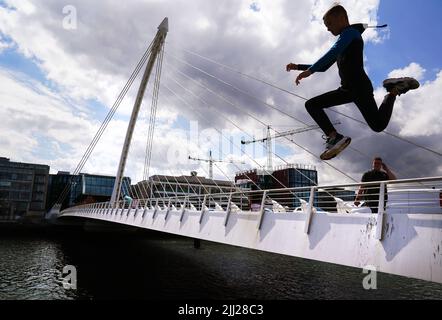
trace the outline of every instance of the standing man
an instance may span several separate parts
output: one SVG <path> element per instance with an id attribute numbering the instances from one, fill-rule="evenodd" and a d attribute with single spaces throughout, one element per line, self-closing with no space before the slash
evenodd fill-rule
<path id="1" fill-rule="evenodd" d="M 409 77 L 384 80 L 383 85 L 389 93 L 385 97 L 379 109 L 373 95 L 373 86 L 364 69 L 363 62 L 363 51 L 364 43 L 361 35 L 367 27 L 362 24 L 356 24 L 350 25 L 346 10 L 340 5 L 335 5 L 324 14 L 323 19 L 326 28 L 335 36 L 339 36 L 336 42 L 328 52 L 314 64 L 310 65 L 289 63 L 286 67 L 286 71 L 295 70 L 304 70 L 297 77 L 295 81 L 297 86 L 303 78 L 304 79 L 316 72 L 324 72 L 337 61 L 341 85 L 338 89 L 313 98 L 307 101 L 305 105 L 308 112 L 327 136 L 326 141 L 326 150 L 319 156 L 323 160 L 332 159 L 350 144 L 351 138 L 338 133 L 323 110 L 335 106 L 354 102 L 372 130 L 376 132 L 382 132 L 387 126 L 391 117 L 396 96 L 419 87 L 419 81 Z"/>
<path id="2" fill-rule="evenodd" d="M 374 157 L 372 165 L 373 169 L 364 173 L 362 177 L 361 182 L 383 181 L 390 180 L 395 180 L 397 179 L 395 175 L 387 166 L 380 157 Z M 354 204 L 359 207 L 360 200 L 365 200 L 365 204 L 370 207 L 373 213 L 377 213 L 378 209 L 380 190 L 380 184 L 375 184 L 371 185 L 366 185 L 360 187 L 356 196 Z M 384 202 L 384 207 L 388 197 L 387 192 L 387 188 L 385 185 Z"/>

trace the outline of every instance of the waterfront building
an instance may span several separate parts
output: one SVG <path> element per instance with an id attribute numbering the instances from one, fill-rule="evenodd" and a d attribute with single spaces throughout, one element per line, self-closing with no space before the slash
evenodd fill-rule
<path id="1" fill-rule="evenodd" d="M 234 183 L 230 181 L 210 179 L 197 175 L 196 171 L 192 171 L 190 176 L 178 176 L 156 175 L 151 176 L 148 181 L 141 181 L 132 187 L 132 193 L 139 195 L 140 198 L 160 198 L 165 197 L 188 196 L 202 195 L 206 194 L 227 193 L 231 192 L 236 189 Z"/>
<path id="2" fill-rule="evenodd" d="M 254 169 L 245 171 L 238 172 L 235 177 L 235 182 L 237 186 L 246 191 L 255 190 L 308 187 L 318 184 L 318 174 L 315 166 L 298 164 L 289 164 L 275 167 L 271 170 Z M 272 195 L 271 199 L 278 201 L 281 205 L 291 207 L 297 207 L 301 205 L 299 198 L 307 201 L 309 200 L 310 190 L 307 188 L 293 192 L 288 192 Z M 257 193 L 250 201 L 254 204 L 260 204 L 262 195 Z M 317 197 L 315 197 L 314 205 L 317 205 Z"/>
<path id="3" fill-rule="evenodd" d="M 9 159 L 4 157 L 0 157 L 0 220 L 13 220 L 17 221 L 26 217 L 39 219 L 43 217 L 45 212 L 45 206 L 47 195 L 47 188 L 49 172 L 49 166 L 40 164 L 14 162 Z"/>
<path id="4" fill-rule="evenodd" d="M 115 181 L 115 176 L 111 176 L 92 174 L 81 173 L 78 175 L 73 175 L 68 172 L 60 171 L 58 173 L 49 175 L 48 194 L 48 200 L 46 204 L 46 210 L 50 210 L 54 204 L 58 201 L 61 194 L 67 187 L 67 193 L 62 204 L 62 208 L 70 207 L 81 204 L 110 201 Z M 130 189 L 131 179 L 128 177 L 124 177 L 122 187 L 122 194 L 129 194 L 128 190 Z"/>

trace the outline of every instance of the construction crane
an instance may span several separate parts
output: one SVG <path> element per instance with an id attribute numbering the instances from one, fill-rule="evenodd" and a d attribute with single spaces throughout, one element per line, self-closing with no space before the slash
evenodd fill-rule
<path id="1" fill-rule="evenodd" d="M 271 171 L 273 170 L 272 159 L 272 147 L 271 140 L 277 138 L 295 134 L 307 131 L 318 129 L 320 127 L 317 125 L 312 125 L 301 128 L 287 131 L 278 133 L 274 135 L 270 135 L 270 126 L 267 127 L 267 136 L 264 138 L 260 139 L 256 139 L 247 141 L 241 140 L 241 144 L 249 144 L 253 143 L 258 142 L 266 143 L 267 153 L 267 171 Z M 332 123 L 332 124 L 336 125 L 341 123 L 338 121 L 336 121 Z"/>
<path id="2" fill-rule="evenodd" d="M 209 178 L 212 179 L 213 179 L 213 163 L 216 162 L 221 162 L 234 163 L 238 163 L 245 164 L 245 162 L 241 161 L 242 162 L 230 160 L 229 161 L 221 160 L 216 160 L 212 158 L 212 153 L 210 149 L 209 154 L 209 159 L 204 159 L 196 158 L 189 156 L 188 155 L 188 159 L 207 162 L 209 163 Z"/>

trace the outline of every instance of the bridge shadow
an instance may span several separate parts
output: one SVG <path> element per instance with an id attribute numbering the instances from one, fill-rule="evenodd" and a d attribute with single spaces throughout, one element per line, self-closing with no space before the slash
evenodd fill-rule
<path id="1" fill-rule="evenodd" d="M 438 220 L 430 219 L 424 219 L 407 215 L 397 215 L 388 215 L 384 220 L 384 234 L 382 242 L 381 242 L 385 252 L 385 257 L 387 261 L 390 261 L 418 235 L 416 228 L 432 228 L 442 230 L 442 219 Z M 440 246 L 438 251 L 436 245 L 433 255 L 434 259 L 437 259 L 440 252 Z"/>
<path id="2" fill-rule="evenodd" d="M 209 211 L 205 211 L 200 223 L 199 232 L 201 233 L 204 228 L 207 224 L 208 220 L 209 222 L 211 212 Z M 200 217 L 201 219 L 201 216 Z"/>
<path id="3" fill-rule="evenodd" d="M 243 217 L 236 213 L 232 212 L 233 213 L 230 213 L 227 223 L 225 226 L 225 236 L 227 237 L 228 235 L 236 224 L 237 224 L 238 219 L 244 218 Z"/>
<path id="4" fill-rule="evenodd" d="M 164 226 L 166 227 L 168 223 L 171 219 L 172 216 L 178 213 L 176 212 L 178 211 L 170 209 L 166 214 L 165 212 L 164 221 Z"/>
<path id="5" fill-rule="evenodd" d="M 383 225 L 383 238 L 380 242 L 384 250 L 386 260 L 391 261 L 396 257 L 398 253 L 417 237 L 418 234 L 415 228 L 425 228 L 442 229 L 442 219 L 438 220 L 415 217 L 404 214 L 397 214 L 395 215 L 385 215 Z M 313 249 L 323 240 L 325 236 L 331 229 L 331 224 L 360 225 L 361 238 L 354 241 L 360 241 L 359 246 L 369 246 L 369 241 L 380 241 L 374 238 L 376 230 L 376 221 L 377 215 L 373 213 L 370 217 L 364 216 L 358 217 L 353 215 L 351 216 L 332 216 L 319 213 L 316 213 L 312 219 L 308 236 L 310 244 L 308 248 Z M 437 252 L 437 245 L 434 249 L 434 258 L 436 259 L 441 249 L 442 245 Z"/>
<path id="6" fill-rule="evenodd" d="M 309 242 L 309 249 L 313 250 L 324 238 L 326 234 L 330 232 L 332 223 L 337 224 L 344 224 L 348 225 L 350 224 L 357 225 L 361 225 L 364 229 L 371 230 L 371 224 L 367 224 L 367 218 L 363 216 L 359 217 L 353 216 L 349 217 L 343 216 L 329 215 L 321 213 L 314 213 L 311 220 L 308 236 Z"/>
<path id="7" fill-rule="evenodd" d="M 186 210 L 183 215 L 182 220 L 180 223 L 179 229 L 181 230 L 182 226 L 186 223 L 191 216 L 193 216 L 197 217 L 198 220 L 200 216 L 200 212 L 194 211 L 192 211 Z M 179 214 L 181 218 L 181 211 Z M 200 229 L 201 231 L 201 226 Z"/>
<path id="8" fill-rule="evenodd" d="M 259 233 L 260 241 L 261 241 L 266 238 L 266 237 L 270 232 L 275 225 L 275 219 L 285 220 L 285 216 L 283 215 L 278 214 L 270 212 L 265 211 L 263 212 L 261 228 L 259 229 Z M 258 212 L 257 215 L 258 218 L 257 223 L 257 228 L 259 227 L 260 219 Z M 272 213 L 273 214 L 279 215 L 272 218 L 271 218 Z"/>

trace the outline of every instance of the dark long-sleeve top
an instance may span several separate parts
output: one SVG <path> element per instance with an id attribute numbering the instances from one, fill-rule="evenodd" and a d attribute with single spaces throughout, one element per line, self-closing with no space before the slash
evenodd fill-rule
<path id="1" fill-rule="evenodd" d="M 298 70 L 310 70 L 312 73 L 317 72 L 323 72 L 327 70 L 336 62 L 337 63 L 341 80 L 341 86 L 346 89 L 359 89 L 361 88 L 373 91 L 371 82 L 365 72 L 363 64 L 363 51 L 364 43 L 361 35 L 365 29 L 362 24 L 355 24 L 347 27 L 342 31 L 334 45 L 332 46 L 328 52 L 312 65 L 304 64 L 298 64 Z"/>

